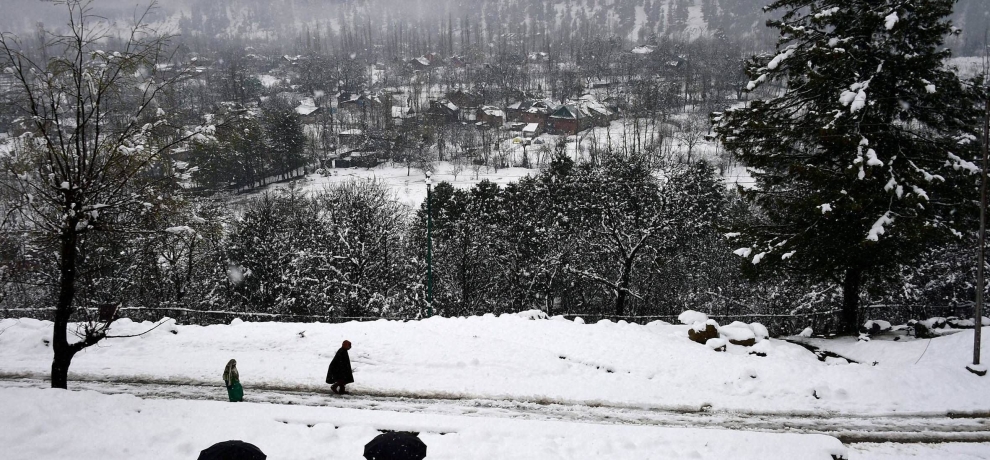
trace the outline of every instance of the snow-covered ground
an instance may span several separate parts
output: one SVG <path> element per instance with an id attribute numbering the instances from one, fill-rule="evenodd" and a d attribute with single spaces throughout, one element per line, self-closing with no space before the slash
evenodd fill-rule
<path id="1" fill-rule="evenodd" d="M 849 452 L 849 458 L 859 460 L 984 460 L 990 457 L 990 446 L 983 444 L 955 443 L 947 444 L 907 444 L 885 443 L 883 444 L 859 444 L 851 446 Z"/>
<path id="2" fill-rule="evenodd" d="M 516 182 L 524 177 L 536 175 L 551 159 L 553 155 L 539 151 L 545 147 L 552 150 L 559 139 L 558 135 L 542 134 L 536 139 L 540 144 L 523 145 L 519 137 L 510 137 L 501 144 L 508 164 L 524 164 L 523 157 L 527 156 L 531 168 L 513 167 L 496 169 L 486 166 L 476 168 L 470 164 L 458 166 L 448 161 L 434 162 L 433 183 L 447 182 L 459 189 L 469 189 L 484 179 L 501 186 Z M 325 170 L 326 174 L 309 174 L 295 184 L 308 192 L 319 191 L 333 184 L 355 180 L 375 180 L 387 185 L 395 195 L 398 201 L 412 208 L 418 208 L 426 199 L 426 185 L 424 171 L 398 164 L 386 163 L 374 168 L 341 168 Z M 602 149 L 607 144 L 620 151 L 626 143 L 632 144 L 634 136 L 632 127 L 620 120 L 612 122 L 608 127 L 595 127 L 579 134 L 580 152 L 575 151 L 575 136 L 566 136 L 565 152 L 569 157 L 578 161 L 587 161 L 590 151 L 594 148 Z M 701 139 L 692 148 L 692 162 L 704 158 L 716 165 L 719 161 L 719 149 L 714 141 Z M 737 165 L 726 171 L 724 179 L 727 187 L 734 187 L 738 184 L 748 187 L 752 186 L 753 180 L 744 167 Z M 688 159 L 688 146 L 670 137 L 667 141 L 672 156 Z M 653 134 L 642 127 L 641 142 L 645 144 Z M 268 185 L 263 190 L 287 189 L 286 183 Z M 678 121 L 683 121 L 688 116 L 683 114 L 673 117 Z M 247 196 L 255 196 L 259 191 Z"/>
<path id="3" fill-rule="evenodd" d="M 437 318 L 411 322 L 387 321 L 335 324 L 253 323 L 207 326 L 177 326 L 170 322 L 140 337 L 108 340 L 75 356 L 69 376 L 80 378 L 127 378 L 163 382 L 216 384 L 227 360 L 236 358 L 249 396 L 251 385 L 302 390 L 323 388 L 327 365 L 342 340 L 348 339 L 355 345 L 351 353 L 356 379 L 353 390 L 361 394 L 434 398 L 473 398 L 618 407 L 696 411 L 704 407 L 753 413 L 865 414 L 918 413 L 932 414 L 990 410 L 990 378 L 980 378 L 963 369 L 971 353 L 972 331 L 934 339 L 917 365 L 904 358 L 884 365 L 823 363 L 803 347 L 779 340 L 765 340 L 754 347 L 767 357 L 750 354 L 751 348 L 733 346 L 724 354 L 688 340 L 685 326 L 656 323 L 641 325 L 603 321 L 593 325 L 563 320 L 528 320 L 510 314 L 501 317 Z M 51 324 L 45 321 L 0 319 L 0 369 L 5 375 L 44 376 L 49 372 Z M 114 328 L 115 334 L 128 335 L 148 330 L 151 326 L 122 320 Z M 923 353 L 912 346 L 909 353 Z M 990 330 L 983 343 L 990 343 Z"/>
<path id="4" fill-rule="evenodd" d="M 0 380 L 0 443 L 4 458 L 194 458 L 200 450 L 220 440 L 241 439 L 257 444 L 272 458 L 313 459 L 361 459 L 362 446 L 383 430 L 417 431 L 429 447 L 428 458 L 524 459 L 623 458 L 760 459 L 861 459 L 874 460 L 990 458 L 989 444 L 854 444 L 846 448 L 836 438 L 816 433 L 875 432 L 869 439 L 897 439 L 900 432 L 928 433 L 958 425 L 965 439 L 985 439 L 981 419 L 934 418 L 927 429 L 924 416 L 990 410 L 990 379 L 977 377 L 962 369 L 971 350 L 972 330 L 927 341 L 832 343 L 857 353 L 859 358 L 885 357 L 881 364 L 826 364 L 799 345 L 777 340 L 762 340 L 756 347 L 765 357 L 748 354 L 751 349 L 732 345 L 723 354 L 686 339 L 687 326 L 526 319 L 523 315 L 333 324 L 247 323 L 236 320 L 231 325 L 185 326 L 168 321 L 143 336 L 105 341 L 74 358 L 69 385 L 85 389 L 71 392 L 35 388 L 42 381 Z M 0 319 L 0 377 L 45 378 L 51 362 L 51 322 L 25 319 Z M 357 380 L 349 397 L 328 396 L 323 382 L 329 361 L 343 339 L 352 340 L 351 358 Z M 229 358 L 237 358 L 247 403 L 224 403 L 220 372 Z M 126 336 L 145 331 L 155 324 L 120 320 L 112 332 Z M 118 386 L 80 380 L 135 382 Z"/>
<path id="5" fill-rule="evenodd" d="M 778 434 L 710 429 L 666 428 L 416 414 L 330 408 L 206 401 L 147 400 L 125 395 L 110 396 L 92 392 L 26 389 L 0 389 L 0 442 L 6 459 L 73 458 L 110 460 L 117 459 L 192 459 L 203 449 L 221 440 L 240 439 L 256 445 L 272 459 L 362 459 L 363 446 L 384 430 L 415 431 L 427 446 L 428 459 L 635 459 L 829 460 L 848 451 L 837 439 L 821 435 Z"/>
<path id="6" fill-rule="evenodd" d="M 900 367 L 909 365 L 942 364 L 958 367 L 964 367 L 972 361 L 973 334 L 970 330 L 947 335 L 934 339 L 917 339 L 902 333 L 893 333 L 875 336 L 871 341 L 863 341 L 853 337 L 839 337 L 830 339 L 814 338 L 790 338 L 829 351 L 861 363 L 883 367 Z"/>
<path id="7" fill-rule="evenodd" d="M 407 172 L 407 167 L 383 165 L 375 168 L 351 168 L 329 169 L 329 175 L 311 174 L 296 184 L 307 192 L 318 192 L 334 184 L 357 180 L 374 180 L 387 185 L 398 201 L 414 209 L 418 208 L 425 200 L 427 192 L 425 177 L 422 171 L 414 169 Z M 434 185 L 442 181 L 450 182 L 455 188 L 468 189 L 485 179 L 501 186 L 518 181 L 521 177 L 538 174 L 538 170 L 522 168 L 505 168 L 501 169 L 483 168 L 479 170 L 477 176 L 470 167 L 466 167 L 455 176 L 452 171 L 453 167 L 449 162 L 438 162 L 432 177 Z M 286 184 L 269 185 L 269 189 L 285 189 Z"/>

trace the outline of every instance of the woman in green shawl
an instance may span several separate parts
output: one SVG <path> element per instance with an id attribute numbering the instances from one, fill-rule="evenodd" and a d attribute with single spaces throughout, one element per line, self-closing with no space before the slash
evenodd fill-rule
<path id="1" fill-rule="evenodd" d="M 228 391 L 228 395 L 231 402 L 240 402 L 243 398 L 243 389 L 239 379 L 239 374 L 236 365 L 236 360 L 231 359 L 227 364 L 223 373 L 223 380 Z"/>

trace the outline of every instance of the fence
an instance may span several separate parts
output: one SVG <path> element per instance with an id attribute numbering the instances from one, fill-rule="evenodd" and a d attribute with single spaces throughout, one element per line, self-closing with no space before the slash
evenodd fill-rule
<path id="1" fill-rule="evenodd" d="M 292 171 L 267 177 L 259 181 L 254 182 L 253 184 L 241 186 L 236 189 L 236 193 L 244 193 L 249 192 L 261 187 L 274 183 L 292 180 L 305 176 L 305 167 L 300 167 Z"/>
<path id="2" fill-rule="evenodd" d="M 381 319 L 404 321 L 420 319 L 416 316 L 405 315 L 367 316 L 306 315 L 236 311 L 201 310 L 179 307 L 120 307 L 117 315 L 137 321 L 154 321 L 164 317 L 173 318 L 177 323 L 205 325 L 229 323 L 236 318 L 256 322 L 312 322 L 339 323 L 353 321 L 373 321 Z M 766 326 L 773 336 L 794 335 L 809 326 L 818 334 L 827 335 L 835 332 L 840 324 L 840 309 L 824 311 L 792 314 L 709 314 L 710 318 L 723 325 L 736 321 L 748 323 L 758 322 Z M 890 304 L 875 304 L 862 307 L 860 316 L 865 320 L 874 319 L 885 319 L 897 325 L 911 319 L 923 319 L 936 316 L 951 316 L 968 317 L 971 306 L 937 306 Z M 677 315 L 633 315 L 617 316 L 599 313 L 564 313 L 560 315 L 571 320 L 578 317 L 588 322 L 595 322 L 605 319 L 616 321 L 621 320 L 633 323 L 644 324 L 658 320 L 676 324 L 678 320 Z M 20 308 L 0 309 L 0 318 L 23 317 L 38 319 L 51 319 L 54 307 Z M 99 307 L 85 308 L 91 318 L 97 318 L 100 312 Z"/>
<path id="3" fill-rule="evenodd" d="M 135 321 L 155 321 L 165 317 L 173 318 L 178 324 L 195 324 L 199 325 L 226 324 L 237 318 L 255 322 L 297 322 L 310 323 L 314 322 L 337 323 L 353 321 L 373 321 L 381 319 L 406 321 L 418 318 L 406 316 L 391 316 L 383 317 L 361 316 L 311 315 L 282 314 L 238 311 L 222 311 L 200 310 L 177 307 L 122 307 L 117 310 L 118 317 L 125 317 Z M 0 318 L 10 318 L 15 317 L 48 320 L 52 318 L 53 307 L 21 308 L 0 309 Z M 85 308 L 89 318 L 95 319 L 99 313 L 99 308 Z"/>
<path id="4" fill-rule="evenodd" d="M 714 320 L 721 325 L 729 324 L 734 321 L 740 321 L 746 323 L 758 322 L 766 326 L 771 334 L 776 336 L 796 334 L 807 327 L 811 327 L 816 333 L 827 334 L 834 332 L 838 324 L 839 309 L 821 312 L 792 314 L 708 314 L 709 318 Z M 604 319 L 616 321 L 621 320 L 633 323 L 644 324 L 654 321 L 663 321 L 675 324 L 679 324 L 678 315 L 653 315 L 615 316 L 596 313 L 594 314 L 562 314 L 566 318 L 572 319 L 579 317 L 586 321 L 593 322 Z"/>

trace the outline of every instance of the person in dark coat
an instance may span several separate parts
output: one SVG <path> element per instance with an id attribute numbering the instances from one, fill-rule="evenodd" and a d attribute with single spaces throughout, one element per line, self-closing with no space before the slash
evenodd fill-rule
<path id="1" fill-rule="evenodd" d="M 348 351 L 351 347 L 351 343 L 347 340 L 344 340 L 341 347 L 336 353 L 329 367 L 326 382 L 331 384 L 331 390 L 336 394 L 349 394 L 345 389 L 346 384 L 354 382 Z"/>

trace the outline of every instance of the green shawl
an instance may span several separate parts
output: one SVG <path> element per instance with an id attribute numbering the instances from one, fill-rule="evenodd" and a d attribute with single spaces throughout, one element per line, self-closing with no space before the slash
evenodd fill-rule
<path id="1" fill-rule="evenodd" d="M 238 371 L 236 367 L 236 361 L 232 358 L 227 364 L 223 373 L 223 379 L 227 388 L 235 384 L 239 383 L 239 375 Z"/>

